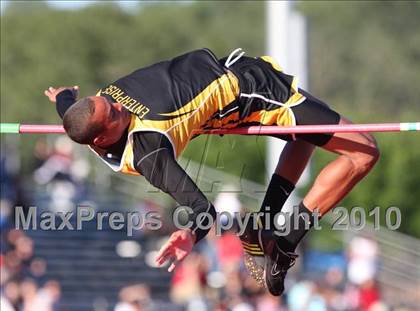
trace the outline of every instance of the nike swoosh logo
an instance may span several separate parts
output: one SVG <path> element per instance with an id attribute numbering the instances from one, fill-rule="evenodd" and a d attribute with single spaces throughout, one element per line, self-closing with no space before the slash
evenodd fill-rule
<path id="1" fill-rule="evenodd" d="M 270 273 L 272 274 L 270 275 L 274 277 L 277 276 L 281 271 L 282 270 L 277 270 L 277 262 L 279 258 L 279 254 L 278 255 L 277 253 L 276 262 L 272 267 Z"/>
<path id="2" fill-rule="evenodd" d="M 282 189 L 286 196 L 289 196 L 291 192 L 286 191 L 286 189 L 282 186 L 279 187 Z"/>
<path id="3" fill-rule="evenodd" d="M 224 113 L 222 114 L 219 113 L 219 117 L 222 118 L 227 114 L 230 112 L 235 110 L 239 108 L 238 106 L 235 107 L 230 109 Z"/>

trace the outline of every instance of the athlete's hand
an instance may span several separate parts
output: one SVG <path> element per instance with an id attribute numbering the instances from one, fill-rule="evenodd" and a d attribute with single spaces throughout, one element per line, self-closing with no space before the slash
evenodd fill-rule
<path id="1" fill-rule="evenodd" d="M 51 102 L 56 103 L 56 96 L 61 92 L 65 90 L 71 90 L 77 100 L 79 89 L 78 85 L 73 87 L 57 87 L 59 88 L 49 87 L 46 91 L 45 89 L 44 94 L 48 97 Z"/>
<path id="2" fill-rule="evenodd" d="M 164 263 L 169 260 L 171 264 L 168 269 L 169 272 L 173 271 L 176 265 L 186 257 L 190 253 L 195 242 L 196 237 L 190 230 L 186 229 L 187 230 L 179 230 L 174 232 L 169 239 L 161 248 L 157 256 L 156 261 L 157 265 L 160 266 Z"/>

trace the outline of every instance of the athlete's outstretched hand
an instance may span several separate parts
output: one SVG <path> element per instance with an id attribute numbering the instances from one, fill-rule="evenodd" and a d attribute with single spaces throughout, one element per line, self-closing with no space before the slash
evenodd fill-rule
<path id="1" fill-rule="evenodd" d="M 48 97 L 51 102 L 56 103 L 56 96 L 61 92 L 65 90 L 71 90 L 77 100 L 79 88 L 78 86 L 73 86 L 75 87 L 57 87 L 59 88 L 49 87 L 46 91 L 45 89 L 44 94 Z"/>
<path id="2" fill-rule="evenodd" d="M 190 253 L 195 242 L 195 235 L 189 230 L 178 230 L 173 233 L 169 239 L 161 248 L 157 256 L 156 261 L 157 265 L 160 266 L 164 263 L 169 260 L 171 264 L 168 269 L 169 272 L 173 271 L 176 265 L 186 257 Z"/>

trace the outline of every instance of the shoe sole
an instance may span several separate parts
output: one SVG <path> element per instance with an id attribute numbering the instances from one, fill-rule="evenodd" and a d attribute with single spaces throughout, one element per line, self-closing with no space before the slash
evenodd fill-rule
<path id="1" fill-rule="evenodd" d="M 264 272 L 264 268 L 256 262 L 255 257 L 250 255 L 246 253 L 245 252 L 244 259 L 244 264 L 250 275 L 257 283 L 260 287 L 266 287 L 265 280 Z"/>
<path id="2" fill-rule="evenodd" d="M 245 266 L 249 273 L 252 278 L 257 282 L 258 286 L 262 287 L 263 288 L 267 286 L 265 286 L 264 267 L 264 263 L 258 263 L 258 259 L 264 260 L 266 256 L 259 256 L 248 254 L 244 247 L 244 262 Z M 261 243 L 260 237 L 258 232 L 258 241 L 260 249 L 263 250 Z"/>

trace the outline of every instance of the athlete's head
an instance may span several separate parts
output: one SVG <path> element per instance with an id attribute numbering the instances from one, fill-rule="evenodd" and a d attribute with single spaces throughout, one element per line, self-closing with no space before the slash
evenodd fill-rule
<path id="1" fill-rule="evenodd" d="M 130 116 L 129 112 L 125 110 L 121 104 L 112 102 L 101 96 L 92 96 L 80 99 L 68 109 L 64 115 L 63 122 L 64 128 L 69 137 L 76 142 L 83 144 L 88 144 L 100 147 L 106 147 L 111 145 L 119 140 L 123 134 L 130 121 Z"/>

